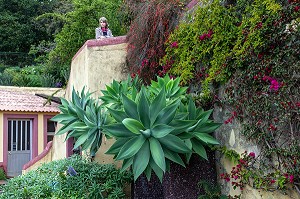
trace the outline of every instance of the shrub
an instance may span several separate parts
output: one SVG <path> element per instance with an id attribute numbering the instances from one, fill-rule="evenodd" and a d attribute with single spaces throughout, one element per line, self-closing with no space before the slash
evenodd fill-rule
<path id="1" fill-rule="evenodd" d="M 127 60 L 129 69 L 132 73 L 137 74 L 144 82 L 148 84 L 155 79 L 158 74 L 164 75 L 164 69 L 160 67 L 159 61 L 165 54 L 165 43 L 169 35 L 174 29 L 177 24 L 183 10 L 186 0 L 152 0 L 148 1 L 134 0 L 128 0 L 127 4 L 130 10 L 133 12 L 134 18 L 131 24 L 130 29 L 127 35 L 128 41 L 128 49 Z"/>
<path id="2" fill-rule="evenodd" d="M 5 180 L 6 178 L 6 174 L 3 168 L 0 167 L 0 180 Z"/>
<path id="3" fill-rule="evenodd" d="M 9 180 L 7 184 L 3 188 L 0 197 L 4 199 L 11 198 L 104 198 L 124 198 L 125 195 L 123 191 L 124 185 L 132 180 L 130 172 L 121 172 L 112 165 L 103 165 L 83 159 L 79 156 L 73 156 L 69 158 L 52 162 L 43 165 L 36 170 Z"/>

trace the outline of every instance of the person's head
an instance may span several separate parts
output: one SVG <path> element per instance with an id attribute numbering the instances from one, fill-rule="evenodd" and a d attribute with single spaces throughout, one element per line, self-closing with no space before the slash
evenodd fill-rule
<path id="1" fill-rule="evenodd" d="M 99 20 L 99 26 L 102 28 L 108 28 L 108 23 L 106 18 L 105 17 L 101 17 Z"/>

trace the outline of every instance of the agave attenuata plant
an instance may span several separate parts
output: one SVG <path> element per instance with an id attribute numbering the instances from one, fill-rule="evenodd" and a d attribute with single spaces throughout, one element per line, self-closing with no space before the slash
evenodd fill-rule
<path id="1" fill-rule="evenodd" d="M 161 88 L 156 87 L 160 85 L 155 85 L 155 89 L 147 87 L 142 88 L 135 100 L 130 99 L 126 95 L 122 94 L 122 98 L 123 110 L 110 108 L 108 109 L 113 118 L 116 120 L 116 123 L 104 126 L 105 131 L 117 140 L 106 153 L 115 155 L 115 160 L 123 160 L 123 164 L 122 169 L 125 169 L 132 165 L 135 180 L 144 172 L 149 181 L 153 170 L 161 181 L 164 174 L 169 169 L 170 161 L 186 166 L 180 155 L 181 154 L 189 156 L 194 152 L 207 159 L 203 145 L 208 144 L 219 144 L 214 138 L 208 134 L 212 132 L 221 125 L 208 120 L 211 111 L 206 112 L 196 108 L 192 100 L 185 106 L 181 104 L 182 95 L 174 96 L 170 99 L 170 95 L 167 94 L 165 84 L 160 84 Z M 159 90 L 159 93 L 153 91 Z M 170 79 L 167 81 L 175 81 Z M 211 127 L 208 129 L 205 127 Z"/>
<path id="2" fill-rule="evenodd" d="M 50 120 L 54 121 L 59 122 L 64 126 L 57 131 L 56 135 L 67 133 L 66 140 L 71 137 L 75 138 L 75 143 L 74 148 L 81 146 L 83 150 L 89 150 L 91 154 L 95 154 L 98 150 L 101 144 L 102 140 L 102 128 L 104 124 L 108 122 L 107 114 L 104 110 L 104 107 L 100 106 L 96 100 L 90 97 L 92 93 L 86 92 L 85 94 L 85 88 L 82 89 L 81 93 L 76 92 L 73 88 L 71 101 L 68 101 L 63 98 L 61 98 L 62 105 L 59 106 L 61 113 L 55 116 Z"/>

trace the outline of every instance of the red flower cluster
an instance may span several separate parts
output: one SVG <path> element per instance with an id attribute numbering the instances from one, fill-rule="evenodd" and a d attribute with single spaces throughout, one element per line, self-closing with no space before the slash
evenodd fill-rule
<path id="1" fill-rule="evenodd" d="M 223 123 L 225 124 L 232 123 L 233 119 L 237 116 L 237 112 L 235 111 L 234 111 L 230 114 L 232 114 L 230 118 L 229 118 Z"/>
<path id="2" fill-rule="evenodd" d="M 211 30 L 209 30 L 208 33 L 204 33 L 200 36 L 199 37 L 200 40 L 202 41 L 206 39 L 210 39 L 212 37 L 213 33 L 213 31 Z"/>
<path id="3" fill-rule="evenodd" d="M 277 81 L 277 80 L 273 78 L 268 76 L 265 76 L 261 79 L 264 81 L 269 81 L 270 83 L 270 90 L 278 91 L 278 89 L 283 85 L 281 84 Z"/>
<path id="4" fill-rule="evenodd" d="M 178 48 L 178 42 L 176 41 L 171 44 L 171 48 Z"/>

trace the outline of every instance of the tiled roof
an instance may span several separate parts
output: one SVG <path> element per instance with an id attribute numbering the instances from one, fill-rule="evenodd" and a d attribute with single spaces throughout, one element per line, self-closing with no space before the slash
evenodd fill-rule
<path id="1" fill-rule="evenodd" d="M 60 112 L 58 108 L 59 104 L 54 102 L 51 102 L 51 106 L 48 102 L 45 106 L 46 99 L 43 98 L 35 95 L 23 92 L 17 92 L 4 90 L 0 90 L 0 111 L 10 111 L 31 112 L 53 112 L 57 113 Z"/>

